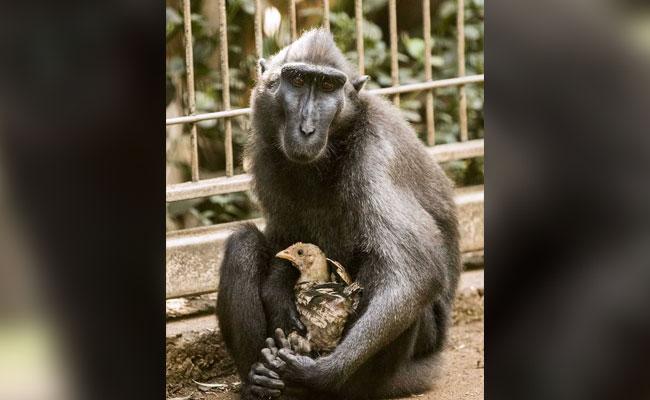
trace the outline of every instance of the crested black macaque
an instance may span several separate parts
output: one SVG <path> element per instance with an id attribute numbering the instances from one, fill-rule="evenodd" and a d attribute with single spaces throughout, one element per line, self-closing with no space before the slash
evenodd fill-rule
<path id="1" fill-rule="evenodd" d="M 337 48 L 329 32 L 313 29 L 267 61 L 259 60 L 263 72 L 251 96 L 252 131 L 247 150 L 252 160 L 253 189 L 260 201 L 267 224 L 263 233 L 251 224 L 235 231 L 228 240 L 221 269 L 217 306 L 217 314 L 224 340 L 243 380 L 242 399 L 269 398 L 387 398 L 423 392 L 431 387 L 438 355 L 444 343 L 461 268 L 457 219 L 451 184 L 440 167 L 428 155 L 411 127 L 388 101 L 360 90 L 366 81 Z M 277 351 L 269 338 L 278 327 L 284 332 L 305 332 L 294 303 L 293 288 L 299 272 L 288 261 L 274 257 L 277 252 L 298 241 L 317 244 L 330 258 L 340 261 L 365 290 L 357 313 L 349 319 L 340 344 L 331 354 L 314 360 L 285 348 Z"/>

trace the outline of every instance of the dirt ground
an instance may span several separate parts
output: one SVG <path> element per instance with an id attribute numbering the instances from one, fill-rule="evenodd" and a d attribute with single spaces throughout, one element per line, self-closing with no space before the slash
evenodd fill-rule
<path id="1" fill-rule="evenodd" d="M 483 316 L 484 304 L 483 289 L 471 286 L 459 291 L 454 311 L 454 325 L 451 329 L 444 357 L 444 363 L 441 375 L 436 382 L 433 390 L 424 394 L 411 396 L 422 400 L 467 399 L 477 400 L 483 399 L 484 387 L 484 321 Z M 238 391 L 241 385 L 239 378 L 235 375 L 233 366 L 226 354 L 217 332 L 208 331 L 198 332 L 193 335 L 205 335 L 200 341 L 194 336 L 184 335 L 175 340 L 183 340 L 190 343 L 189 348 L 181 346 L 168 336 L 167 367 L 167 400 L 239 400 Z M 206 383 L 205 387 L 197 382 Z M 215 365 L 217 372 L 215 378 Z"/>

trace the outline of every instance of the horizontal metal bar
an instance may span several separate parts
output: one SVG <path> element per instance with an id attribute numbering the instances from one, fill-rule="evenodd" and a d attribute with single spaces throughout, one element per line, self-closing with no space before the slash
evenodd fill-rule
<path id="1" fill-rule="evenodd" d="M 368 90 L 369 93 L 383 95 L 416 91 L 439 88 L 450 86 L 459 85 L 484 81 L 484 74 L 479 75 L 475 75 L 439 80 L 434 81 L 403 85 L 395 87 L 390 87 Z"/>
<path id="2" fill-rule="evenodd" d="M 231 177 L 223 177 L 201 180 L 197 182 L 187 182 L 179 184 L 168 185 L 166 189 L 166 201 L 171 202 L 204 197 L 221 194 L 244 191 L 249 189 L 252 178 L 250 174 L 242 174 Z M 427 148 L 428 153 L 438 162 L 444 162 L 452 160 L 462 159 L 475 157 L 483 155 L 484 147 L 484 139 L 479 139 L 460 143 L 442 144 L 431 148 Z"/>
<path id="3" fill-rule="evenodd" d="M 464 159 L 476 157 L 484 155 L 484 139 L 477 139 L 475 140 L 437 145 L 433 147 L 428 147 L 427 152 L 439 163 L 448 161 Z"/>
<path id="4" fill-rule="evenodd" d="M 252 108 L 242 108 L 240 109 L 236 109 L 224 111 L 209 113 L 201 114 L 192 116 L 188 116 L 178 117 L 166 119 L 166 125 L 170 125 L 188 123 L 201 121 L 206 120 L 224 118 L 233 117 L 250 114 Z"/>
<path id="5" fill-rule="evenodd" d="M 369 90 L 367 92 L 374 94 L 383 95 L 440 88 L 450 86 L 480 82 L 484 82 L 484 74 L 479 75 L 473 75 L 460 78 L 453 78 L 413 84 Z M 242 108 L 232 110 L 201 114 L 193 116 L 189 116 L 177 117 L 166 119 L 166 125 L 170 125 L 188 123 L 206 120 L 233 117 L 250 114 L 252 108 Z"/>
<path id="6" fill-rule="evenodd" d="M 253 223 L 263 230 L 265 222 L 262 218 L 170 232 L 166 233 L 166 299 L 216 291 L 218 287 L 220 266 L 223 259 L 223 253 L 226 241 L 230 234 L 245 223 Z M 484 248 L 484 189 L 483 185 L 459 188 L 454 191 L 454 196 L 459 221 L 460 245 L 461 252 L 479 251 Z"/>
<path id="7" fill-rule="evenodd" d="M 223 177 L 201 180 L 197 182 L 188 182 L 166 186 L 166 201 L 171 202 L 190 199 L 248 190 L 253 176 L 246 174 L 240 174 L 230 177 Z"/>

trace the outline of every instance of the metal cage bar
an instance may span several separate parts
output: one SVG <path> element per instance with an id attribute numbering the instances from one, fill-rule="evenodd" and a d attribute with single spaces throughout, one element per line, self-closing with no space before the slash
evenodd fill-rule
<path id="1" fill-rule="evenodd" d="M 464 21 L 464 0 L 458 0 L 457 22 L 458 60 L 458 77 L 465 77 L 465 44 Z M 464 85 L 460 85 L 459 88 L 459 114 L 460 136 L 460 141 L 468 141 L 467 109 L 466 100 L 466 89 Z"/>
<path id="2" fill-rule="evenodd" d="M 323 15 L 322 24 L 325 29 L 329 32 L 330 32 L 330 9 L 329 0 L 322 0 L 323 6 Z"/>
<path id="3" fill-rule="evenodd" d="M 187 123 L 191 123 L 200 121 L 214 119 L 227 118 L 250 114 L 250 108 L 241 108 L 225 111 L 221 111 L 217 112 L 200 114 L 191 116 L 177 117 L 166 119 L 166 125 L 171 125 Z"/>
<path id="4" fill-rule="evenodd" d="M 261 0 L 255 0 L 254 31 L 255 29 L 255 47 L 257 62 L 263 57 L 263 48 L 262 25 L 262 19 Z M 261 75 L 261 67 L 258 62 L 258 64 L 256 69 L 258 74 L 258 79 Z"/>
<path id="5" fill-rule="evenodd" d="M 195 99 L 190 6 L 190 0 L 184 0 L 185 45 L 187 74 L 189 115 L 166 119 L 166 125 L 182 124 L 187 123 L 191 124 L 192 143 L 192 181 L 167 186 L 166 202 L 170 202 L 219 194 L 248 190 L 252 178 L 247 174 L 233 175 L 232 135 L 231 118 L 250 114 L 251 108 L 230 109 L 226 7 L 226 0 L 219 0 L 220 33 L 221 41 L 221 62 L 223 89 L 224 111 L 195 115 Z M 433 81 L 431 65 L 431 35 L 430 0 L 423 0 L 423 34 L 425 45 L 425 82 L 403 85 L 399 85 L 397 50 L 397 33 L 396 0 L 389 0 L 392 87 L 369 90 L 369 93 L 380 95 L 392 95 L 394 103 L 399 106 L 399 94 L 404 93 L 425 90 L 427 95 L 426 109 L 427 125 L 427 145 L 434 146 L 435 140 L 433 89 L 451 86 L 459 86 L 461 142 L 435 146 L 427 150 L 438 162 L 481 156 L 484 152 L 484 139 L 468 141 L 465 85 L 470 83 L 484 82 L 484 75 L 465 76 L 463 0 L 458 0 L 458 77 Z M 226 150 L 226 177 L 199 180 L 197 135 L 195 123 L 199 121 L 225 118 L 226 130 L 225 146 Z M 355 0 L 355 15 L 359 69 L 360 73 L 364 73 L 364 57 L 362 0 Z M 261 0 L 255 0 L 255 50 L 258 58 L 263 58 L 262 13 Z M 296 17 L 295 0 L 290 0 L 289 8 L 292 40 L 296 40 Z M 323 0 L 324 11 L 323 26 L 329 27 L 329 0 Z"/>
<path id="6" fill-rule="evenodd" d="M 424 64 L 426 81 L 431 83 L 432 79 L 431 52 L 431 29 L 430 6 L 430 0 L 423 0 L 423 33 L 425 48 Z M 433 90 L 429 89 L 426 93 L 426 108 L 427 146 L 435 146 L 435 133 L 434 110 L 434 105 Z"/>
<path id="7" fill-rule="evenodd" d="M 363 29 L 363 15 L 362 0 L 355 0 L 355 11 L 356 33 L 356 43 L 358 59 L 358 65 L 359 73 L 363 75 L 365 68 L 364 52 Z"/>
<path id="8" fill-rule="evenodd" d="M 193 57 L 193 45 L 191 21 L 191 13 L 190 0 L 183 0 L 184 39 L 186 66 L 186 72 L 188 95 L 188 111 L 190 116 L 194 116 L 196 110 L 195 99 L 194 74 Z M 199 179 L 198 154 L 198 137 L 196 124 L 192 123 L 190 126 L 191 144 L 191 180 L 196 183 Z"/>
<path id="9" fill-rule="evenodd" d="M 389 0 L 389 15 L 390 37 L 391 65 L 391 74 L 393 87 L 399 86 L 398 52 L 397 31 L 396 2 L 396 0 Z M 395 106 L 399 107 L 400 101 L 399 93 L 393 93 L 393 102 Z"/>
<path id="10" fill-rule="evenodd" d="M 172 202 L 229 193 L 244 191 L 249 189 L 252 178 L 250 174 L 239 174 L 232 177 L 221 177 L 210 179 L 205 179 L 198 182 L 188 182 L 170 185 L 166 186 L 166 202 Z M 427 148 L 429 155 L 433 157 L 436 162 L 444 162 L 454 160 L 465 159 L 480 156 L 484 154 L 484 139 L 478 139 L 465 142 L 459 142 L 439 145 Z"/>
<path id="11" fill-rule="evenodd" d="M 297 30 L 296 11 L 296 7 L 295 0 L 290 0 L 289 3 L 289 14 L 290 24 L 291 38 L 291 42 L 293 42 L 298 39 L 297 38 Z"/>
<path id="12" fill-rule="evenodd" d="M 228 57 L 227 25 L 226 0 L 219 0 L 220 19 L 219 23 L 220 33 L 221 67 L 222 85 L 223 101 L 225 111 L 230 110 L 229 66 Z M 225 135 L 224 139 L 225 143 L 226 173 L 227 176 L 233 176 L 234 172 L 233 157 L 232 125 L 229 117 L 225 117 Z"/>

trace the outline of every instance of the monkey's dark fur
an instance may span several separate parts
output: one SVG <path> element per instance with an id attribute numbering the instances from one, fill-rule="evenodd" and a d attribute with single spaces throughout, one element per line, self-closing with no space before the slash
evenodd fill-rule
<path id="1" fill-rule="evenodd" d="M 227 242 L 219 286 L 217 314 L 225 342 L 245 383 L 241 398 L 253 398 L 265 394 L 288 396 L 291 386 L 300 387 L 312 398 L 379 398 L 394 397 L 427 391 L 432 384 L 436 365 L 449 326 L 453 300 L 461 268 L 457 220 L 450 181 L 425 151 L 412 128 L 401 117 L 399 111 L 383 99 L 359 90 L 365 81 L 337 49 L 329 33 L 314 29 L 261 65 L 266 68 L 251 97 L 253 134 L 249 141 L 255 192 L 259 198 L 267 225 L 263 234 L 253 226 L 246 226 L 233 233 Z M 286 261 L 273 257 L 277 252 L 298 241 L 317 244 L 330 258 L 340 261 L 365 290 L 358 313 L 348 321 L 342 341 L 332 354 L 303 364 L 289 360 L 291 368 L 277 373 L 285 386 L 283 390 L 267 391 L 274 387 L 259 371 L 266 368 L 258 363 L 265 340 L 277 328 L 289 331 L 303 328 L 295 308 L 292 290 L 299 272 Z M 315 121 L 326 126 L 324 132 L 317 131 L 312 135 L 325 135 L 324 148 L 310 162 L 289 160 L 287 146 L 303 146 L 288 140 L 291 125 L 304 124 L 304 99 L 300 109 L 288 109 L 282 91 L 295 89 L 287 86 L 280 71 L 286 63 L 303 63 L 336 69 L 348 77 L 340 92 L 343 100 L 330 121 Z M 320 100 L 314 100 L 310 115 L 317 115 Z"/>

